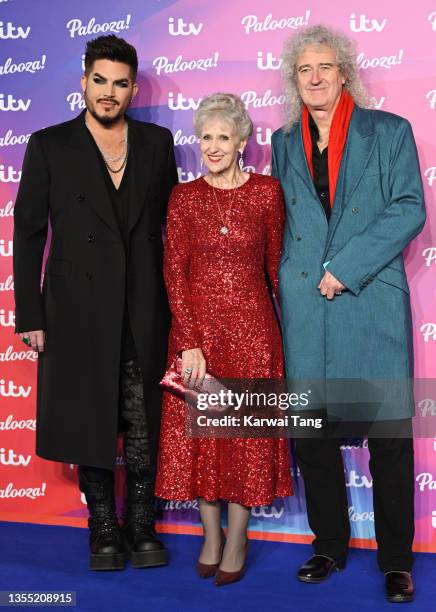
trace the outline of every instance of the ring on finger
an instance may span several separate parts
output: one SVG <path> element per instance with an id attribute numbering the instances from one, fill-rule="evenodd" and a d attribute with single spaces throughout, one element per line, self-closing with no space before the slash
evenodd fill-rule
<path id="1" fill-rule="evenodd" d="M 30 340 L 28 336 L 26 336 L 22 338 L 22 340 L 28 347 L 30 344 Z"/>
<path id="2" fill-rule="evenodd" d="M 191 374 L 193 370 L 192 368 L 186 368 L 185 371 L 187 374 Z"/>

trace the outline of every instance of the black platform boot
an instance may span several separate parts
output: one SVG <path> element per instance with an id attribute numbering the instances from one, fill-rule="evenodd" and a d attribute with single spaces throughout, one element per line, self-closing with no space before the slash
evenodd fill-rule
<path id="1" fill-rule="evenodd" d="M 90 516 L 88 520 L 90 549 L 90 570 L 122 570 L 125 566 L 125 551 L 115 510 L 114 487 L 114 474 L 110 473 L 100 480 L 90 480 L 85 467 L 80 466 L 79 471 L 79 483 L 80 489 L 85 495 Z"/>
<path id="2" fill-rule="evenodd" d="M 164 545 L 157 539 L 154 528 L 155 515 L 154 480 L 154 472 L 150 457 L 147 426 L 143 390 L 143 382 L 141 370 L 137 359 L 122 363 L 121 374 L 121 385 L 122 393 L 121 412 L 124 423 L 124 438 L 123 442 L 126 465 L 126 474 L 127 496 L 123 533 L 125 545 L 133 567 L 141 568 L 164 565 L 167 563 L 167 555 Z"/>
<path id="3" fill-rule="evenodd" d="M 123 530 L 126 547 L 133 567 L 141 568 L 165 565 L 167 561 L 167 554 L 164 545 L 157 539 L 154 527 L 154 498 L 150 493 L 149 486 L 140 480 L 136 474 L 127 473 L 127 505 Z"/>

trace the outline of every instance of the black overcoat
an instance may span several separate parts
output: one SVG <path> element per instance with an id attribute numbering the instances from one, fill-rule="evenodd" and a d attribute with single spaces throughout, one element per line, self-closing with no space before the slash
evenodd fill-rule
<path id="1" fill-rule="evenodd" d="M 15 207 L 14 245 L 14 267 L 16 318 L 16 333 L 42 329 L 46 331 L 46 345 L 38 360 L 37 425 L 36 449 L 39 456 L 52 460 L 112 469 L 115 465 L 118 424 L 120 347 L 126 290 L 131 326 L 144 377 L 144 388 L 152 454 L 155 459 L 158 442 L 161 398 L 158 383 L 165 369 L 170 316 L 162 272 L 163 249 L 161 227 L 165 221 L 168 198 L 172 187 L 177 181 L 172 135 L 166 128 L 128 119 L 131 151 L 131 191 L 129 215 L 129 248 L 126 252 L 94 146 L 87 132 L 83 113 L 74 120 L 36 132 L 30 137 L 24 160 L 22 177 Z M 48 220 L 51 227 L 51 243 L 41 292 L 40 283 L 43 254 L 47 238 Z"/>

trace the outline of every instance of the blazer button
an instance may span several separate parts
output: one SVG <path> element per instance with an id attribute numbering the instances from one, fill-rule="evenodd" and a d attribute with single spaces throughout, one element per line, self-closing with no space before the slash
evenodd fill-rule
<path id="1" fill-rule="evenodd" d="M 77 194 L 76 196 L 77 200 L 81 202 L 85 200 L 85 196 L 82 194 Z"/>
<path id="2" fill-rule="evenodd" d="M 297 241 L 301 241 L 301 236 L 296 236 L 295 239 Z"/>
<path id="3" fill-rule="evenodd" d="M 304 271 L 302 273 L 301 271 L 301 275 L 303 278 L 307 278 L 308 277 L 308 273 Z"/>
<path id="4" fill-rule="evenodd" d="M 296 198 L 294 197 L 292 197 L 290 201 L 291 204 L 294 205 L 296 204 Z"/>
<path id="5" fill-rule="evenodd" d="M 359 208 L 355 207 L 353 209 L 352 207 L 352 212 L 353 214 L 357 214 L 359 212 Z"/>
<path id="6" fill-rule="evenodd" d="M 91 234 L 89 234 L 88 237 L 88 243 L 94 243 L 95 241 L 95 235 Z"/>
<path id="7" fill-rule="evenodd" d="M 89 272 L 86 272 L 85 276 L 87 280 L 92 280 L 93 278 L 93 274 Z"/>
<path id="8" fill-rule="evenodd" d="M 157 236 L 153 234 L 154 235 L 150 234 L 148 237 L 148 240 L 151 241 L 155 240 L 157 237 Z"/>

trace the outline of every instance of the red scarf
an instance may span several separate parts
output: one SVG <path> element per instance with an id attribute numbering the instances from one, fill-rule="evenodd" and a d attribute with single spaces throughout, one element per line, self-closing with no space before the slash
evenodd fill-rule
<path id="1" fill-rule="evenodd" d="M 343 152 L 347 136 L 349 125 L 354 107 L 354 101 L 347 90 L 343 90 L 338 104 L 334 113 L 330 129 L 328 147 L 328 167 L 329 183 L 330 205 L 333 207 L 337 181 Z M 302 132 L 304 149 L 310 172 L 313 179 L 312 148 L 312 142 L 309 125 L 309 112 L 305 105 L 302 114 Z"/>

